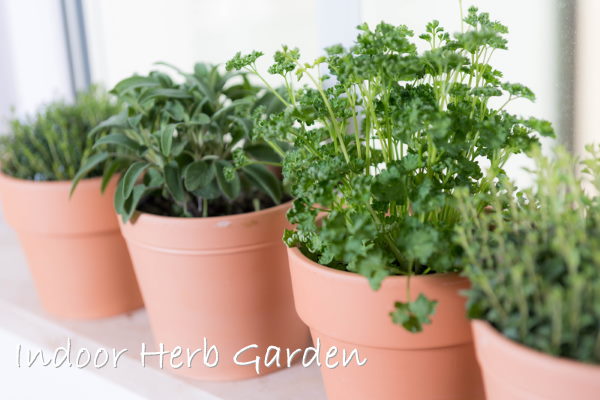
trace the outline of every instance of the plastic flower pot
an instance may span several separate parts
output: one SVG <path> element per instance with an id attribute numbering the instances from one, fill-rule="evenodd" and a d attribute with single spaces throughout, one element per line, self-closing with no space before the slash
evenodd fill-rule
<path id="1" fill-rule="evenodd" d="M 477 356 L 482 370 L 487 400 L 562 400 L 566 399 L 589 400 L 596 400 L 600 398 L 600 366 L 587 364 L 567 359 L 555 357 L 527 347 L 505 337 L 488 323 L 484 321 L 474 320 L 472 324 Z"/>
<path id="2" fill-rule="evenodd" d="M 294 349 L 305 348 L 309 340 L 308 330 L 298 317 L 294 308 L 287 257 L 282 237 L 287 224 L 285 214 L 290 207 L 289 203 L 257 212 L 229 216 L 201 218 L 182 218 L 158 216 L 143 213 L 135 215 L 132 221 L 120 226 L 127 241 L 148 313 L 158 351 L 162 342 L 167 352 L 181 346 L 184 356 L 176 361 L 186 364 L 177 368 L 177 363 L 165 362 L 163 367 L 183 376 L 205 380 L 238 380 L 259 376 L 252 365 L 237 365 L 234 361 L 235 353 L 254 343 L 258 347 L 245 351 L 238 361 L 248 362 L 264 356 L 268 346 Z M 204 350 L 204 338 L 209 346 L 216 346 L 220 360 L 214 368 L 208 365 L 214 363 L 214 352 L 206 364 L 201 353 L 188 364 L 187 351 Z M 276 364 L 268 368 L 260 367 L 260 375 L 277 370 Z"/>
<path id="3" fill-rule="evenodd" d="M 385 278 L 379 291 L 372 291 L 366 278 L 354 273 L 337 270 L 314 263 L 294 247 L 288 250 L 296 308 L 301 318 L 310 328 L 313 340 L 321 343 L 321 371 L 329 400 L 362 400 L 366 399 L 389 400 L 407 399 L 414 400 L 475 400 L 484 399 L 481 377 L 475 357 L 469 321 L 465 315 L 465 299 L 458 292 L 468 287 L 468 281 L 454 274 L 441 274 L 412 277 L 410 283 L 413 300 L 421 293 L 438 302 L 437 309 L 430 325 L 426 325 L 421 333 L 411 333 L 392 323 L 389 315 L 396 301 L 405 301 L 407 277 L 398 276 Z M 345 350 L 348 355 L 356 348 L 361 360 L 368 360 L 361 367 L 355 362 L 329 369 L 326 363 L 327 353 L 334 346 L 339 354 Z"/>
<path id="4" fill-rule="evenodd" d="M 72 319 L 90 319 L 106 317 L 130 311 L 143 306 L 142 300 L 126 246 L 120 232 L 113 206 L 113 196 L 116 186 L 116 179 L 110 183 L 104 194 L 100 193 L 101 178 L 82 180 L 70 199 L 71 181 L 40 182 L 17 179 L 0 174 L 0 196 L 6 221 L 15 229 L 24 252 L 42 305 L 47 312 L 59 318 Z"/>

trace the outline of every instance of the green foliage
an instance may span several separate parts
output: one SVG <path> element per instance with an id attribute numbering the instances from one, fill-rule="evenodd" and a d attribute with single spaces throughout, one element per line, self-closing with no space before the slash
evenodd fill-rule
<path id="1" fill-rule="evenodd" d="M 284 195 L 283 187 L 272 168 L 282 165 L 280 155 L 283 151 L 278 144 L 258 139 L 252 141 L 253 115 L 265 115 L 281 110 L 281 104 L 274 95 L 250 83 L 245 74 L 220 72 L 219 67 L 198 63 L 191 74 L 176 69 L 180 76 L 178 81 L 164 72 L 154 71 L 145 76 L 133 76 L 119 82 L 112 91 L 126 107 L 124 112 L 110 117 L 98 125 L 92 133 L 111 132 L 96 139 L 96 156 L 101 160 L 106 157 L 121 165 L 124 172 L 120 180 L 115 198 L 115 208 L 126 222 L 141 205 L 144 211 L 178 217 L 202 217 L 250 211 L 280 203 Z M 114 146 L 119 156 L 108 155 L 101 147 L 107 145 Z M 85 176 L 85 167 L 79 176 Z M 114 172 L 108 171 L 105 178 Z"/>
<path id="2" fill-rule="evenodd" d="M 421 38 L 429 44 L 429 50 L 418 53 L 411 29 L 380 23 L 373 31 L 365 24 L 358 27 L 359 33 L 354 45 L 348 49 L 338 45 L 327 49 L 327 56 L 310 63 L 301 63 L 298 50 L 284 47 L 274 55 L 275 64 L 268 71 L 282 77 L 287 93 L 284 112 L 257 121 L 257 133 L 270 140 L 290 140 L 296 145 L 284 158 L 284 175 L 296 200 L 288 217 L 297 230 L 285 234 L 287 245 L 300 247 L 309 256 L 321 264 L 359 273 L 367 277 L 375 290 L 386 276 L 440 273 L 461 270 L 459 252 L 452 240 L 454 227 L 462 220 L 452 195 L 457 187 L 466 187 L 471 193 L 488 193 L 494 181 L 504 175 L 503 166 L 512 154 L 527 150 L 538 141 L 534 131 L 544 135 L 553 135 L 551 126 L 545 121 L 521 118 L 506 111 L 505 105 L 518 98 L 533 99 L 533 93 L 523 86 L 501 82 L 502 74 L 489 64 L 493 51 L 506 48 L 506 27 L 490 20 L 488 15 L 471 8 L 465 22 L 471 28 L 452 37 L 435 21 L 429 24 Z M 420 331 L 435 309 L 433 300 L 426 306 L 398 303 L 392 319 L 412 331 Z M 247 56 L 237 55 L 226 64 L 228 69 L 245 70 L 266 81 L 257 70 L 255 62 L 262 53 L 255 52 Z M 479 160 L 489 161 L 489 172 L 484 175 Z M 505 102 L 497 107 L 491 98 L 499 98 Z M 321 223 L 317 223 L 317 216 L 323 212 Z M 319 74 L 327 67 L 328 75 Z"/>
<path id="3" fill-rule="evenodd" d="M 465 216 L 464 222 L 456 228 L 458 242 L 464 251 L 465 274 L 473 283 L 468 293 L 469 316 L 489 321 L 505 336 L 538 350 L 554 355 L 567 357 L 586 362 L 600 363 L 600 202 L 582 189 L 584 182 L 596 191 L 600 190 L 600 154 L 597 149 L 591 149 L 593 157 L 579 164 L 563 150 L 557 152 L 556 160 L 536 155 L 535 186 L 519 193 L 511 183 L 505 180 L 492 191 L 489 199 L 471 195 L 465 190 L 457 194 L 460 210 Z M 491 204 L 491 208 L 481 213 L 481 202 Z M 583 167 L 583 176 L 576 174 L 577 166 Z"/>
<path id="4" fill-rule="evenodd" d="M 3 173 L 16 178 L 29 180 L 44 181 L 71 180 L 91 153 L 93 142 L 88 136 L 88 132 L 99 123 L 111 115 L 119 112 L 120 108 L 105 92 L 94 86 L 87 91 L 79 93 L 74 103 L 56 102 L 47 105 L 33 116 L 23 120 L 15 119 L 10 121 L 10 134 L 0 136 L 0 162 Z M 98 176 L 102 174 L 102 159 L 89 170 L 89 176 Z"/>
<path id="5" fill-rule="evenodd" d="M 394 323 L 401 325 L 407 330 L 411 332 L 421 332 L 423 324 L 427 324 L 431 322 L 429 317 L 434 314 L 437 305 L 437 301 L 428 299 L 422 294 L 420 294 L 415 301 L 405 303 L 399 302 L 395 303 L 395 310 L 390 314 Z"/>

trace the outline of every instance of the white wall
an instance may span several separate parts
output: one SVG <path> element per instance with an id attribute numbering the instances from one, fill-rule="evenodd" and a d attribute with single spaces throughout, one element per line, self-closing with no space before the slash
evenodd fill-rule
<path id="1" fill-rule="evenodd" d="M 108 1 L 84 0 L 84 7 L 87 21 L 93 80 L 111 87 L 120 80 L 134 73 L 146 73 L 155 61 L 165 61 L 189 71 L 196 61 L 219 63 L 228 60 L 238 51 L 247 52 L 254 49 L 263 51 L 267 55 L 260 66 L 265 67 L 270 64 L 270 55 L 283 44 L 300 47 L 305 58 L 312 59 L 318 54 L 315 0 L 254 0 L 250 1 L 230 0 L 180 0 L 158 1 L 132 0 Z"/>
<path id="2" fill-rule="evenodd" d="M 361 4 L 363 0 L 316 0 L 316 10 L 318 41 L 318 47 L 319 51 L 332 45 L 339 44 L 346 46 L 352 45 L 356 34 L 356 26 L 362 22 L 362 8 Z"/>
<path id="3" fill-rule="evenodd" d="M 580 153 L 584 153 L 583 147 L 587 144 L 600 142 L 600 46 L 598 42 L 600 38 L 600 0 L 579 0 L 577 10 L 577 18 L 578 22 L 577 31 L 576 84 L 576 91 L 575 148 Z"/>
<path id="4" fill-rule="evenodd" d="M 40 104 L 59 98 L 70 99 L 71 93 L 67 56 L 59 0 L 0 0 L 0 132 L 4 130 L 4 124 L 10 115 L 10 108 L 14 107 L 18 114 L 32 113 Z"/>
<path id="5" fill-rule="evenodd" d="M 14 72 L 12 63 L 7 59 L 12 52 L 12 44 L 9 39 L 10 32 L 7 23 L 5 22 L 7 17 L 6 3 L 0 1 L 0 55 L 2 62 L 0 62 L 0 135 L 4 130 L 6 122 L 4 120 L 8 114 L 16 99 L 15 84 L 13 78 Z"/>

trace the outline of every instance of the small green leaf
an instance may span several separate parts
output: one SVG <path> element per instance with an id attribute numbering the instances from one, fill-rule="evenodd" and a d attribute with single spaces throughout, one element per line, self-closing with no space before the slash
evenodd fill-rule
<path id="1" fill-rule="evenodd" d="M 147 187 L 143 184 L 139 184 L 134 186 L 132 194 L 125 202 L 123 208 L 125 220 L 124 221 L 128 221 L 135 212 L 140 201 L 147 189 Z"/>
<path id="2" fill-rule="evenodd" d="M 252 123 L 249 119 L 245 118 L 243 118 L 233 115 L 235 116 L 231 116 L 228 118 L 240 127 L 242 132 L 243 132 L 243 136 L 247 136 L 250 134 L 250 130 L 252 125 Z"/>
<path id="3" fill-rule="evenodd" d="M 251 164 L 242 168 L 250 180 L 270 197 L 276 204 L 280 204 L 283 193 L 282 183 L 276 178 L 274 174 L 263 165 L 259 164 Z"/>
<path id="4" fill-rule="evenodd" d="M 115 160 L 108 165 L 103 172 L 103 176 L 101 186 L 101 191 L 103 194 L 108 184 L 115 173 L 123 168 L 125 164 L 123 160 Z"/>
<path id="5" fill-rule="evenodd" d="M 162 154 L 167 157 L 171 155 L 172 144 L 173 142 L 173 138 L 175 131 L 175 126 L 171 124 L 172 125 L 168 125 L 161 130 L 160 138 L 160 142 L 161 150 Z"/>
<path id="6" fill-rule="evenodd" d="M 101 163 L 108 159 L 110 155 L 107 153 L 97 153 L 88 158 L 85 162 L 80 168 L 75 176 L 72 181 L 70 192 L 70 196 L 72 195 L 77 186 L 81 179 L 82 179 L 93 169 Z"/>
<path id="7" fill-rule="evenodd" d="M 222 108 L 215 112 L 212 116 L 212 120 L 217 120 L 223 116 L 227 116 L 227 115 L 235 113 L 235 111 L 241 107 L 248 105 L 252 105 L 252 100 L 248 98 L 241 98 L 243 99 L 234 100 L 228 105 Z"/>
<path id="8" fill-rule="evenodd" d="M 541 135 L 545 137 L 555 137 L 555 132 L 552 125 L 549 121 L 539 119 L 531 117 L 523 123 L 531 129 L 537 131 Z"/>
<path id="9" fill-rule="evenodd" d="M 206 114 L 202 113 L 199 114 L 194 116 L 191 122 L 200 125 L 205 125 L 210 123 L 211 122 L 211 118 Z"/>
<path id="10" fill-rule="evenodd" d="M 89 132 L 89 136 L 94 136 L 98 132 L 104 129 L 115 128 L 121 128 L 126 127 L 127 121 L 127 113 L 124 111 L 120 113 L 112 116 L 103 121 L 94 128 Z"/>
<path id="11" fill-rule="evenodd" d="M 410 311 L 418 318 L 421 323 L 431 323 L 430 317 L 434 314 L 437 306 L 438 302 L 434 300 L 430 300 L 421 292 L 415 301 L 410 302 L 409 307 Z"/>
<path id="12" fill-rule="evenodd" d="M 244 150 L 250 157 L 256 160 L 274 163 L 281 163 L 281 158 L 277 152 L 273 148 L 267 144 L 259 144 L 247 145 Z"/>
<path id="13" fill-rule="evenodd" d="M 130 165 L 130 166 L 124 175 L 122 181 L 123 181 L 122 192 L 123 199 L 126 200 L 131 194 L 134 186 L 141 175 L 150 165 L 149 163 L 142 161 L 137 161 Z"/>
<path id="14" fill-rule="evenodd" d="M 221 194 L 221 191 L 216 181 L 217 180 L 213 180 L 207 185 L 199 188 L 193 191 L 193 194 L 198 197 L 203 198 L 210 200 L 218 198 Z"/>
<path id="15" fill-rule="evenodd" d="M 134 152 L 139 153 L 143 151 L 144 146 L 142 146 L 122 133 L 112 133 L 98 139 L 94 144 L 93 148 L 103 145 L 112 145 L 123 146 Z"/>
<path id="16" fill-rule="evenodd" d="M 229 161 L 219 160 L 216 165 L 216 173 L 217 181 L 218 185 L 222 192 L 229 200 L 233 200 L 238 197 L 241 188 L 240 179 L 236 171 L 229 177 L 233 179 L 227 179 L 226 175 L 228 175 L 227 170 L 231 170 L 233 166 Z"/>
<path id="17" fill-rule="evenodd" d="M 403 326 L 404 328 L 413 333 L 418 332 L 418 325 L 414 318 L 409 311 L 408 304 L 400 302 L 396 302 L 394 311 L 390 313 L 392 320 L 395 324 Z"/>
<path id="18" fill-rule="evenodd" d="M 184 90 L 168 88 L 158 88 L 149 90 L 147 94 L 143 98 L 140 102 L 147 101 L 157 98 L 162 98 L 164 97 L 169 98 L 186 99 L 191 98 L 191 95 Z"/>
<path id="19" fill-rule="evenodd" d="M 512 83 L 506 82 L 502 83 L 501 87 L 508 92 L 513 96 L 526 98 L 531 101 L 535 101 L 535 94 L 527 87 L 521 84 L 517 83 Z"/>
<path id="20" fill-rule="evenodd" d="M 202 187 L 206 186 L 213 180 L 215 173 L 215 169 L 213 163 L 209 161 L 195 161 L 187 166 L 184 171 L 184 176 L 185 186 L 188 191 L 194 191 Z"/>
<path id="21" fill-rule="evenodd" d="M 177 157 L 183 153 L 189 143 L 189 142 L 186 138 L 182 139 L 180 138 L 172 147 L 171 152 L 171 156 L 173 157 Z"/>
<path id="22" fill-rule="evenodd" d="M 165 110 L 170 116 L 173 120 L 178 122 L 183 121 L 187 121 L 189 118 L 181 102 L 174 102 L 169 105 L 169 106 L 165 108 Z"/>
<path id="23" fill-rule="evenodd" d="M 428 261 L 438 248 L 439 238 L 439 233 L 435 230 L 429 227 L 423 227 L 410 231 L 410 234 L 398 237 L 398 242 L 401 248 L 403 248 L 407 258 L 413 260 L 418 260 L 421 264 L 426 265 Z"/>
<path id="24" fill-rule="evenodd" d="M 160 97 L 164 97 L 182 99 L 189 99 L 193 97 L 185 90 L 175 89 L 166 88 L 162 89 L 163 88 L 156 90 L 155 95 Z"/>
<path id="25" fill-rule="evenodd" d="M 215 103 L 217 97 L 213 90 L 207 85 L 206 79 L 199 75 L 196 70 L 196 76 L 192 76 L 189 77 L 190 82 L 194 82 L 193 83 L 211 103 Z"/>
<path id="26" fill-rule="evenodd" d="M 117 83 L 111 92 L 121 95 L 131 90 L 139 88 L 158 87 L 159 83 L 152 77 L 137 76 L 133 76 L 128 78 L 124 79 Z"/>
<path id="27" fill-rule="evenodd" d="M 144 183 L 148 189 L 156 189 L 161 188 L 164 184 L 164 178 L 160 171 L 153 167 L 150 167 L 146 172 L 144 179 Z"/>
<path id="28" fill-rule="evenodd" d="M 185 194 L 183 189 L 183 185 L 179 166 L 173 162 L 165 166 L 164 172 L 165 182 L 169 191 L 175 200 L 177 202 L 181 203 L 185 201 Z"/>
<path id="29" fill-rule="evenodd" d="M 438 301 L 433 300 L 429 300 L 426 296 L 421 293 L 416 300 L 408 303 L 398 302 L 395 303 L 395 309 L 390 315 L 394 323 L 401 325 L 407 330 L 413 333 L 417 333 L 423 331 L 423 325 L 431 323 L 430 317 L 435 313 Z"/>
<path id="30" fill-rule="evenodd" d="M 121 215 L 123 221 L 125 224 L 128 220 L 125 210 L 125 198 L 123 197 L 124 185 L 125 183 L 123 177 L 119 181 L 114 197 L 114 204 L 115 210 L 117 214 Z"/>
<path id="31" fill-rule="evenodd" d="M 127 124 L 129 128 L 133 129 L 137 129 L 140 122 L 143 116 L 142 114 L 138 114 L 127 118 Z"/>

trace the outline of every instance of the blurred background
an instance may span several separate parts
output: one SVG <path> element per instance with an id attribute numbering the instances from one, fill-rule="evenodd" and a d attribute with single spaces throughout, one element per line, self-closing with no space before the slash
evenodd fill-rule
<path id="1" fill-rule="evenodd" d="M 196 61 L 223 63 L 238 51 L 260 50 L 269 55 L 282 44 L 299 47 L 307 61 L 321 54 L 323 47 L 336 43 L 351 44 L 355 34 L 355 26 L 364 21 L 372 25 L 382 20 L 396 24 L 403 23 L 420 33 L 428 20 L 438 19 L 450 32 L 460 30 L 459 0 L 218 0 L 130 0 L 110 1 L 88 0 L 0 0 L 0 128 L 4 128 L 13 108 L 18 116 L 31 112 L 41 104 L 56 98 L 71 98 L 75 91 L 95 82 L 110 88 L 121 79 L 135 73 L 144 73 L 153 68 L 153 62 L 164 61 L 189 70 Z M 600 2 L 596 0 L 463 0 L 463 9 L 475 5 L 510 27 L 509 51 L 497 52 L 493 61 L 508 81 L 524 83 L 536 93 L 537 101 L 533 104 L 523 101 L 512 105 L 515 112 L 547 119 L 553 122 L 559 134 L 559 140 L 576 151 L 600 136 L 595 131 L 600 118 L 598 93 L 600 89 L 598 42 L 600 28 L 595 22 L 600 15 Z M 265 56 L 263 67 L 271 60 Z"/>
<path id="2" fill-rule="evenodd" d="M 405 24 L 420 33 L 428 20 L 437 19 L 451 32 L 460 30 L 459 0 L 121 0 L 0 0 L 0 133 L 6 132 L 6 122 L 10 117 L 27 115 L 45 103 L 57 99 L 71 99 L 76 91 L 96 82 L 109 89 L 118 81 L 134 73 L 147 73 L 156 61 L 164 61 L 188 70 L 198 61 L 223 63 L 239 51 L 261 50 L 270 56 L 282 43 L 301 48 L 304 60 L 310 60 L 322 54 L 322 48 L 336 43 L 351 44 L 356 34 L 355 27 L 363 21 L 374 25 L 382 20 L 396 24 Z M 528 85 L 537 95 L 536 103 L 516 102 L 511 104 L 512 112 L 547 119 L 554 123 L 559 141 L 580 154 L 584 144 L 599 141 L 600 107 L 600 0 L 463 0 L 463 9 L 475 5 L 509 27 L 509 51 L 497 52 L 492 64 L 505 73 L 506 80 Z M 45 373 L 35 376 L 37 384 L 28 388 L 30 394 L 52 385 L 61 386 L 61 381 L 69 379 L 74 398 L 134 398 L 106 387 L 94 394 L 89 387 L 97 387 L 93 377 L 78 376 L 75 380 L 70 373 Z M 33 375 L 15 372 L 13 348 L 20 339 L 3 335 L 0 330 L 0 340 L 6 353 L 0 352 L 0 372 L 12 387 L 25 388 Z M 511 168 L 516 171 L 523 164 L 516 159 Z M 261 67 L 265 69 L 271 58 L 265 56 Z M 82 392 L 78 393 L 72 382 L 79 382 Z"/>

